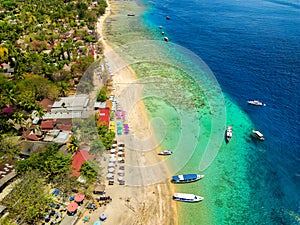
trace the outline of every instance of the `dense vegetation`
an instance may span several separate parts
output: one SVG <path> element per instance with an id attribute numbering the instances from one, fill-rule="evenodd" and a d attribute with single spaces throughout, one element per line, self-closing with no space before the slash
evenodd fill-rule
<path id="1" fill-rule="evenodd" d="M 18 161 L 21 148 L 19 140 L 20 135 L 32 125 L 31 116 L 35 110 L 40 118 L 44 112 L 38 102 L 46 98 L 54 100 L 62 96 L 67 96 L 78 89 L 79 80 L 87 69 L 94 61 L 94 51 L 101 52 L 101 45 L 95 42 L 98 38 L 94 28 L 97 18 L 105 12 L 106 4 L 105 0 L 80 0 L 76 1 L 66 0 L 0 0 L 0 151 L 0 164 L 12 160 L 16 161 L 16 170 L 18 174 L 18 182 L 11 193 L 7 195 L 1 203 L 8 208 L 9 214 L 5 221 L 0 221 L 0 224 L 12 224 L 17 220 L 22 224 L 37 224 L 44 215 L 51 201 L 50 189 L 54 187 L 60 189 L 65 196 L 75 191 L 79 191 L 89 195 L 90 184 L 95 181 L 99 172 L 98 167 L 92 162 L 84 163 L 81 169 L 81 173 L 88 181 L 84 184 L 77 182 L 77 177 L 72 176 L 71 155 L 79 149 L 80 143 L 91 144 L 91 153 L 102 152 L 105 148 L 100 140 L 96 129 L 94 116 L 85 121 L 78 122 L 77 126 L 67 146 L 68 153 L 63 153 L 56 143 L 34 153 L 27 159 Z"/>
<path id="2" fill-rule="evenodd" d="M 0 0 L 0 7 L 0 101 L 0 127 L 1 133 L 13 132 L 11 121 L 8 119 L 16 120 L 17 113 L 22 113 L 25 120 L 27 118 L 27 114 L 38 107 L 36 103 L 44 98 L 54 99 L 60 96 L 66 96 L 70 90 L 74 90 L 84 72 L 93 61 L 92 53 L 99 48 L 94 44 L 97 38 L 94 27 L 98 17 L 104 13 L 106 5 L 105 0 L 92 1 L 92 0 L 69 1 L 57 0 L 51 1 L 41 0 L 31 0 L 27 1 L 19 0 Z"/>

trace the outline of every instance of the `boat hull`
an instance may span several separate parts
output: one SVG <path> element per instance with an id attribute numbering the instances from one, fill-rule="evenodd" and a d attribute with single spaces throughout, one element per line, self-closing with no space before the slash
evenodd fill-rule
<path id="1" fill-rule="evenodd" d="M 182 184 L 195 182 L 203 178 L 205 176 L 203 175 L 197 175 L 197 178 L 193 179 L 183 180 L 176 180 L 172 179 L 171 182 L 175 184 Z"/>
<path id="2" fill-rule="evenodd" d="M 173 196 L 173 200 L 183 202 L 187 202 L 192 203 L 199 202 L 205 199 L 203 197 L 192 194 L 180 193 L 175 193 Z"/>

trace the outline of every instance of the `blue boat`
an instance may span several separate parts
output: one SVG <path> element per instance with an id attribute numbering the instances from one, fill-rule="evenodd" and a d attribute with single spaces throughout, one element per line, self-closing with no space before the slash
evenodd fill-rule
<path id="1" fill-rule="evenodd" d="M 174 183 L 188 183 L 196 181 L 204 177 L 204 175 L 192 174 L 186 174 L 182 175 L 179 175 L 173 176 L 171 182 Z"/>

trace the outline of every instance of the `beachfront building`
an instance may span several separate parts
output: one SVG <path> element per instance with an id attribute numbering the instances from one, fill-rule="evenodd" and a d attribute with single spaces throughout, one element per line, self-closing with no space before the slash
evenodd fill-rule
<path id="1" fill-rule="evenodd" d="M 110 123 L 110 110 L 109 108 L 105 108 L 103 109 L 99 109 L 99 116 L 98 123 L 99 125 L 104 124 L 108 127 L 109 127 Z"/>
<path id="2" fill-rule="evenodd" d="M 51 108 L 50 112 L 48 112 L 43 116 L 43 120 L 59 119 L 82 118 L 88 118 L 89 114 L 88 113 L 89 96 L 85 94 L 78 94 L 80 95 L 75 95 L 67 97 L 62 97 L 58 100 L 54 102 Z"/>

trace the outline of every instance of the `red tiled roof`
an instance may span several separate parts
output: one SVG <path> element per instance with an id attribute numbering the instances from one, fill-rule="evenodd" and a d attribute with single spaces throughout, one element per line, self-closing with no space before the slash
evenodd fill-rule
<path id="1" fill-rule="evenodd" d="M 99 109 L 99 116 L 98 123 L 101 124 L 105 123 L 108 127 L 109 126 L 110 118 L 110 110 L 109 108 L 105 108 L 103 109 Z"/>
<path id="2" fill-rule="evenodd" d="M 42 130 L 46 129 L 49 130 L 53 129 L 53 121 L 42 121 L 41 124 L 41 128 Z"/>
<path id="3" fill-rule="evenodd" d="M 30 134 L 26 136 L 26 139 L 36 141 L 40 140 L 39 139 L 35 134 Z"/>
<path id="4" fill-rule="evenodd" d="M 72 158 L 72 165 L 74 169 L 73 170 L 73 174 L 77 176 L 80 176 L 80 172 L 79 172 L 82 165 L 84 161 L 90 160 L 92 159 L 92 155 L 89 154 L 89 151 L 85 150 L 80 150 L 75 153 Z"/>
<path id="5" fill-rule="evenodd" d="M 54 102 L 54 101 L 46 98 L 39 102 L 39 103 L 43 108 L 45 110 L 49 112 L 50 111 L 52 106 Z"/>
<path id="6" fill-rule="evenodd" d="M 63 131 L 70 131 L 72 129 L 72 125 L 68 124 L 69 125 L 65 124 L 57 124 L 57 128 Z"/>

